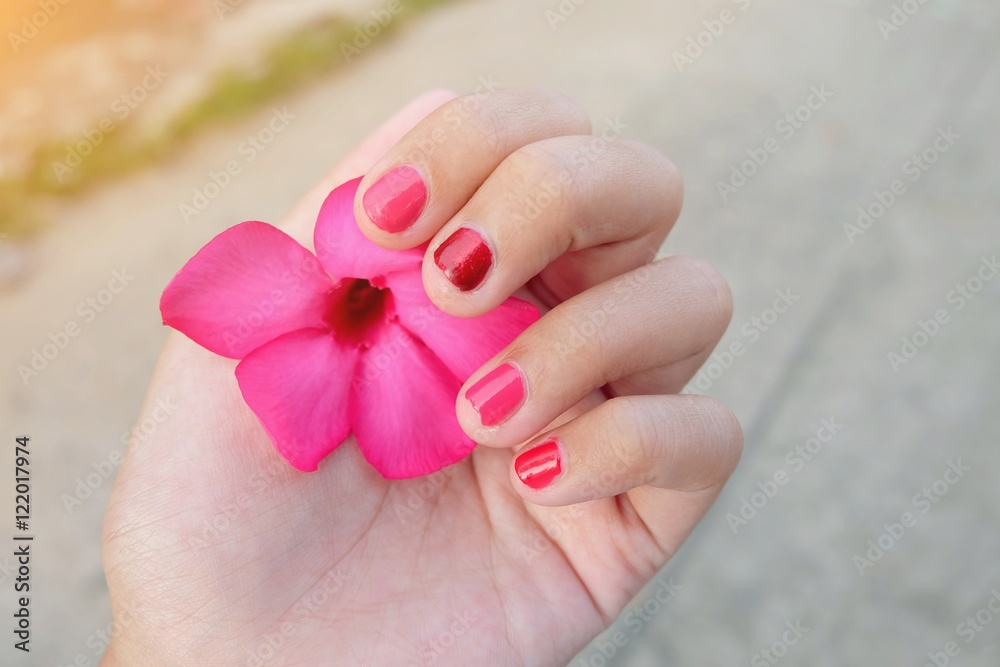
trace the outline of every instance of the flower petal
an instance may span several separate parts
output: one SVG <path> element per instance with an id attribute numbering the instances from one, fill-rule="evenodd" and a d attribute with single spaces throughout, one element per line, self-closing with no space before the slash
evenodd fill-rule
<path id="1" fill-rule="evenodd" d="M 249 353 L 236 367 L 236 377 L 245 400 L 263 424 L 281 455 L 294 467 L 303 471 L 316 470 L 319 462 L 343 442 L 350 433 L 349 400 L 352 378 L 358 355 L 357 349 L 339 345 L 327 330 L 308 329 L 286 334 Z"/>
<path id="2" fill-rule="evenodd" d="M 399 325 L 384 328 L 382 337 L 368 350 L 363 353 L 355 372 L 351 405 L 351 418 L 356 439 L 363 455 L 382 476 L 389 479 L 400 479 L 429 474 L 464 459 L 476 446 L 458 425 L 455 404 L 461 384 L 433 353 Z"/>
<path id="3" fill-rule="evenodd" d="M 410 269 L 419 269 L 427 245 L 404 250 L 389 250 L 379 246 L 365 237 L 358 227 L 354 214 L 354 198 L 361 178 L 357 178 L 335 188 L 327 197 L 320 210 L 314 232 L 314 244 L 318 258 L 329 274 L 337 279 L 349 277 L 369 279 L 395 271 Z"/>
<path id="4" fill-rule="evenodd" d="M 283 334 L 300 329 L 323 326 L 325 295 L 334 286 L 315 256 L 285 233 L 266 223 L 250 221 L 239 224 L 217 235 L 186 263 L 166 287 L 159 303 L 164 323 L 180 331 L 204 347 L 222 356 L 239 359 L 257 347 Z"/>
<path id="5" fill-rule="evenodd" d="M 516 338 L 522 331 L 539 318 L 539 312 L 532 303 L 513 297 L 509 298 L 490 312 L 474 318 L 456 317 L 443 312 L 432 303 L 427 295 L 419 272 L 407 271 L 387 275 L 385 281 L 393 296 L 397 316 L 406 329 L 425 343 L 463 383 L 478 369 Z"/>

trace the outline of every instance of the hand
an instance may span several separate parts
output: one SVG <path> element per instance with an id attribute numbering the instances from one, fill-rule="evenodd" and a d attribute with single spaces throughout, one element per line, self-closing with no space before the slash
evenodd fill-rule
<path id="1" fill-rule="evenodd" d="M 142 419 L 159 424 L 145 442 L 129 450 L 119 473 L 105 521 L 104 560 L 117 626 L 104 665 L 562 665 L 610 622 L 674 552 L 713 502 L 740 455 L 741 431 L 732 413 L 708 398 L 678 394 L 716 345 L 731 317 L 730 293 L 716 270 L 684 256 L 650 262 L 680 212 L 682 183 L 671 163 L 649 147 L 618 138 L 606 127 L 592 137 L 587 115 L 563 97 L 540 89 L 517 89 L 460 98 L 433 92 L 412 103 L 370 137 L 292 211 L 283 227 L 308 247 L 318 205 L 332 187 L 364 172 L 355 211 L 364 234 L 382 245 L 399 249 L 430 241 L 423 274 L 427 292 L 443 311 L 466 317 L 486 312 L 516 291 L 550 311 L 466 382 L 456 406 L 463 428 L 482 446 L 463 462 L 425 478 L 386 482 L 365 462 L 352 441 L 340 446 L 315 473 L 298 473 L 281 460 L 238 392 L 233 361 L 216 356 L 179 335 L 172 335 L 151 384 Z"/>

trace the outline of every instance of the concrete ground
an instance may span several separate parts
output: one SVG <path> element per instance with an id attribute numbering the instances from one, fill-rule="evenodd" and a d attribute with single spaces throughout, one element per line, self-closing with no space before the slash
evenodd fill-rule
<path id="1" fill-rule="evenodd" d="M 746 430 L 746 457 L 716 507 L 662 574 L 680 588 L 668 601 L 641 597 L 621 620 L 617 644 L 607 638 L 576 657 L 573 666 L 762 665 L 924 665 L 932 654 L 952 649 L 951 665 L 1000 665 L 1000 621 L 988 607 L 1000 585 L 1000 448 L 1000 355 L 1000 283 L 991 262 L 1000 244 L 997 222 L 1000 139 L 995 119 L 1000 100 L 996 6 L 984 0 L 895 0 L 874 0 L 742 0 L 707 2 L 472 0 L 433 12 L 338 76 L 282 101 L 296 119 L 191 225 L 177 211 L 270 115 L 270 110 L 204 137 L 168 163 L 57 208 L 57 224 L 36 243 L 39 270 L 25 285 L 0 297 L 4 325 L 2 421 L 8 442 L 24 431 L 32 436 L 35 486 L 34 649 L 29 658 L 5 649 L 3 664 L 60 665 L 99 655 L 109 612 L 99 556 L 99 526 L 111 484 L 99 480 L 131 424 L 166 331 L 158 325 L 157 296 L 175 269 L 218 230 L 247 218 L 274 220 L 354 142 L 405 101 L 431 86 L 473 90 L 482 76 L 510 85 L 536 83 L 560 88 L 590 109 L 596 125 L 615 117 L 627 125 L 626 136 L 654 144 L 680 164 L 687 182 L 686 209 L 665 251 L 705 256 L 729 277 L 737 301 L 734 321 L 719 353 L 691 388 L 718 397 L 736 410 Z M 15 369 L 71 321 L 82 331 L 27 387 Z M 101 291 L 123 267 L 134 279 L 91 321 L 76 306 Z M 92 473 L 97 489 L 70 513 L 61 500 Z M 0 612 L 10 619 L 10 556 L 0 558 Z M 2 485 L 6 508 L 14 505 L 9 483 Z"/>

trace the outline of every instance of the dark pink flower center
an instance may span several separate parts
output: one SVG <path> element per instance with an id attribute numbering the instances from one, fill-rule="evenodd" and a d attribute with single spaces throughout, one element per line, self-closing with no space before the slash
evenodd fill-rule
<path id="1" fill-rule="evenodd" d="M 387 319 L 391 312 L 391 293 L 388 289 L 374 285 L 366 279 L 354 278 L 344 278 L 329 292 L 324 320 L 337 338 L 347 343 L 360 344 L 367 348 L 367 339 L 371 338 L 375 327 Z"/>

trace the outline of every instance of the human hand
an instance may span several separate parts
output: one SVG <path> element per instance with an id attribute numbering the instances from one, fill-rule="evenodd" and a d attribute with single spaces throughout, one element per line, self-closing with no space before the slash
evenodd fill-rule
<path id="1" fill-rule="evenodd" d="M 118 477 L 105 521 L 104 558 L 114 613 L 121 629 L 105 655 L 105 665 L 424 665 L 561 665 L 608 624 L 675 551 L 711 504 L 738 460 L 742 435 L 733 415 L 709 398 L 677 395 L 708 356 L 727 326 L 731 311 L 729 291 L 718 273 L 700 261 L 679 257 L 649 263 L 680 211 L 680 180 L 670 162 L 648 147 L 611 136 L 595 141 L 585 114 L 562 97 L 542 89 L 520 89 L 455 99 L 444 93 L 427 94 L 399 113 L 334 170 L 286 219 L 283 228 L 308 247 L 318 205 L 332 187 L 365 171 L 355 208 L 360 227 L 374 242 L 397 249 L 431 241 L 422 272 L 428 296 L 444 311 L 464 317 L 485 313 L 515 292 L 550 311 L 465 383 L 457 407 L 460 423 L 481 446 L 461 463 L 422 479 L 386 481 L 366 463 L 352 442 L 341 446 L 313 473 L 298 473 L 278 458 L 260 424 L 241 399 L 231 361 L 216 356 L 173 334 L 154 377 L 145 411 L 167 396 L 177 408 L 142 446 L 129 450 Z M 446 249 L 436 252 L 458 228 L 472 228 Z M 374 183 L 401 164 L 415 169 L 394 172 L 381 188 Z"/>

